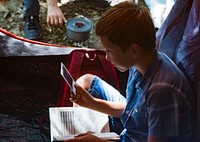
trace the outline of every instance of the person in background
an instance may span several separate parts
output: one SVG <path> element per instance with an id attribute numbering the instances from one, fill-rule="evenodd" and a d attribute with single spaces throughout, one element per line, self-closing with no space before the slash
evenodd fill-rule
<path id="1" fill-rule="evenodd" d="M 40 26 L 39 17 L 40 5 L 38 0 L 23 0 L 23 7 L 24 25 L 24 38 L 30 39 L 33 40 L 38 40 L 41 38 L 40 35 L 41 30 Z M 58 6 L 57 4 L 57 0 L 47 0 L 47 24 L 50 26 L 63 26 L 64 24 L 65 19 L 63 14 L 61 10 Z"/>
<path id="2" fill-rule="evenodd" d="M 120 142 L 191 142 L 191 136 L 193 132 L 194 112 L 195 105 L 193 93 L 188 81 L 184 75 L 180 70 L 165 54 L 160 52 L 155 49 L 155 42 L 156 38 L 155 33 L 155 28 L 151 17 L 147 9 L 129 2 L 122 2 L 112 7 L 103 14 L 96 25 L 96 33 L 106 51 L 106 59 L 112 62 L 114 66 L 123 72 L 129 70 L 129 75 L 126 92 L 126 98 L 122 96 L 119 92 L 97 76 L 87 74 L 80 77 L 75 85 L 76 89 L 76 95 L 72 94 L 70 96 L 70 100 L 74 103 L 84 107 L 105 113 L 112 117 L 120 118 L 123 125 L 120 137 Z M 106 141 L 89 133 L 79 135 L 72 139 L 65 141 L 68 142 L 102 142 Z"/>

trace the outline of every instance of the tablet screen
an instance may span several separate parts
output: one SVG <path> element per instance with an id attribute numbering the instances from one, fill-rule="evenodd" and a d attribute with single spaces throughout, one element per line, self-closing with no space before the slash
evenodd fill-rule
<path id="1" fill-rule="evenodd" d="M 72 91 L 73 91 L 74 95 L 76 95 L 76 88 L 74 86 L 75 82 L 71 75 L 63 63 L 61 63 L 61 68 L 60 73 L 64 79 L 68 84 Z"/>

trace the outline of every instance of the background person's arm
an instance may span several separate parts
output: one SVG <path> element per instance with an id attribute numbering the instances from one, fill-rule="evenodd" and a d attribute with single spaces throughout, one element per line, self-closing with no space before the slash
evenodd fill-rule
<path id="1" fill-rule="evenodd" d="M 55 26 L 53 25 L 57 26 L 60 25 L 58 26 L 63 26 L 64 24 L 65 18 L 62 11 L 61 10 L 58 6 L 57 4 L 57 0 L 47 0 L 47 24 L 51 26 Z"/>

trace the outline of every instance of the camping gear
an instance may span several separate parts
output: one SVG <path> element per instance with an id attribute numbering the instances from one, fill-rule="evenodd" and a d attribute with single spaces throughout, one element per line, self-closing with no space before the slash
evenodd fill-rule
<path id="1" fill-rule="evenodd" d="M 0 136 L 1 142 L 8 141 L 14 141 L 18 142 L 25 141 L 50 141 L 49 120 L 49 115 L 48 111 L 49 107 L 73 106 L 69 99 L 69 88 L 60 74 L 60 66 L 62 61 L 70 72 L 75 80 L 81 75 L 87 73 L 95 74 L 103 78 L 116 88 L 120 90 L 125 95 L 125 88 L 128 72 L 124 73 L 118 72 L 110 62 L 104 59 L 106 53 L 102 50 L 100 50 L 70 47 L 56 45 L 52 45 L 40 42 L 25 39 L 14 35 L 0 28 L 0 67 L 1 65 L 0 76 Z"/>
<path id="2" fill-rule="evenodd" d="M 90 38 L 89 37 L 91 31 L 93 27 L 91 20 L 90 20 L 87 18 L 81 15 L 70 19 L 66 22 L 67 36 L 70 39 L 74 41 L 79 42 L 85 41 Z"/>

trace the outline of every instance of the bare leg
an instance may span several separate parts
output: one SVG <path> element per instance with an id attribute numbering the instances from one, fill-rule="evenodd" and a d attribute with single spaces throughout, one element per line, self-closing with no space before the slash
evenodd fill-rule
<path id="1" fill-rule="evenodd" d="M 78 84 L 86 90 L 88 90 L 92 81 L 94 77 L 95 76 L 90 74 L 86 74 L 77 79 L 76 83 Z"/>

